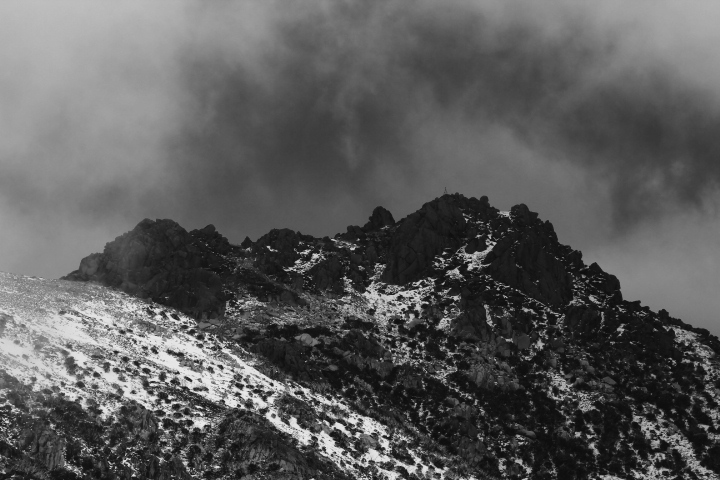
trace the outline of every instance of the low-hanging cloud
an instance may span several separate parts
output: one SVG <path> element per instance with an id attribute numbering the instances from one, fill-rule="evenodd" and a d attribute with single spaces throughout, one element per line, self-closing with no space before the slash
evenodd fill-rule
<path id="1" fill-rule="evenodd" d="M 0 240 L 0 249 L 10 252 L 0 269 L 58 276 L 76 267 L 78 259 L 146 217 L 172 217 L 190 229 L 212 222 L 235 242 L 284 226 L 316 234 L 333 234 L 349 223 L 362 223 L 374 206 L 382 203 L 400 217 L 447 188 L 473 195 L 487 194 L 499 207 L 524 201 L 567 231 L 572 242 L 597 242 L 598 234 L 576 224 L 600 223 L 623 235 L 688 208 L 705 213 L 714 207 L 720 174 L 720 137 L 715 134 L 720 116 L 720 74 L 713 11 L 687 10 L 670 2 L 604 2 L 598 5 L 561 1 L 535 2 L 352 0 L 205 2 L 187 1 L 107 3 L 0 4 L 0 220 L 15 233 Z"/>
<path id="2" fill-rule="evenodd" d="M 418 147 L 430 137 L 443 134 L 436 121 L 441 117 L 474 129 L 479 137 L 490 135 L 499 128 L 513 132 L 515 142 L 536 152 L 539 163 L 553 158 L 582 168 L 609 189 L 613 222 L 618 230 L 684 208 L 706 208 L 714 197 L 720 177 L 720 138 L 715 133 L 720 115 L 717 93 L 672 68 L 672 60 L 638 43 L 630 21 L 612 26 L 593 17 L 601 11 L 552 2 L 547 14 L 525 3 L 526 12 L 492 2 L 311 2 L 273 14 L 275 3 L 262 16 L 266 30 L 251 53 L 210 35 L 188 48 L 181 79 L 197 109 L 170 145 L 177 185 L 185 191 L 188 209 L 211 189 L 231 201 L 246 202 L 268 185 L 289 200 L 326 200 L 345 194 L 364 199 L 387 170 L 400 175 L 396 188 L 403 192 L 422 176 L 424 164 Z M 227 33 L 240 11 L 224 11 L 200 6 L 197 14 L 209 25 L 223 24 L 219 31 Z"/>

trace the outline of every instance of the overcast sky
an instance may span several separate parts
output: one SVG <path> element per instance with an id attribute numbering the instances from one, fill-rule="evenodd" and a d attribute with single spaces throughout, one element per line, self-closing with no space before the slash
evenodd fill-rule
<path id="1" fill-rule="evenodd" d="M 80 259 L 147 218 L 173 218 L 189 230 L 212 223 L 233 242 L 256 238 L 273 228 L 286 227 L 319 236 L 343 232 L 348 224 L 363 224 L 375 206 L 384 205 L 399 219 L 447 190 L 471 196 L 487 195 L 500 210 L 522 202 L 554 224 L 561 241 L 583 251 L 587 263 L 594 261 L 621 279 L 624 295 L 720 334 L 720 220 L 718 215 L 720 152 L 720 5 L 713 2 L 614 1 L 598 2 L 557 1 L 493 2 L 463 0 L 339 0 L 199 2 L 173 0 L 166 2 L 1 2 L 0 16 L 0 270 L 54 278 L 77 268 Z"/>

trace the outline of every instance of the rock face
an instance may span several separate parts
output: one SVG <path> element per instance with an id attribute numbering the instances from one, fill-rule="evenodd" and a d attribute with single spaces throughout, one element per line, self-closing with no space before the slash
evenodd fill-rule
<path id="1" fill-rule="evenodd" d="M 38 460 L 50 470 L 57 467 L 61 468 L 65 466 L 65 457 L 66 441 L 51 430 L 46 428 L 39 428 L 27 432 L 23 443 L 20 445 L 21 449 L 28 451 L 31 456 Z"/>
<path id="2" fill-rule="evenodd" d="M 549 222 L 540 222 L 536 213 L 531 212 L 525 205 L 521 204 L 513 207 L 510 213 L 511 223 L 511 231 L 496 243 L 486 260 L 489 264 L 488 272 L 497 280 L 515 288 L 522 290 L 535 299 L 556 306 L 569 302 L 572 298 L 571 279 L 561 259 L 566 253 L 559 243 L 552 226 Z"/>
<path id="3" fill-rule="evenodd" d="M 361 229 L 366 232 L 379 230 L 387 226 L 391 226 L 395 224 L 395 221 L 390 211 L 378 205 L 373 211 L 371 216 L 368 222 Z"/>
<path id="4" fill-rule="evenodd" d="M 435 256 L 446 248 L 455 249 L 463 245 L 467 232 L 463 210 L 469 210 L 483 217 L 488 217 L 494 209 L 489 205 L 487 197 L 468 199 L 460 195 L 446 195 L 424 205 L 421 209 L 402 220 L 391 237 L 386 268 L 382 279 L 388 283 L 403 284 L 418 279 L 429 270 Z"/>
<path id="5" fill-rule="evenodd" d="M 308 480 L 312 478 L 321 479 L 346 479 L 346 476 L 328 463 L 321 461 L 317 455 L 312 452 L 302 452 L 275 431 L 267 420 L 259 415 L 241 410 L 235 410 L 228 413 L 217 428 L 217 434 L 213 442 L 205 443 L 203 451 L 214 452 L 222 448 L 226 453 L 223 462 L 223 471 L 245 479 Z M 197 468 L 202 461 L 201 455 L 193 455 L 189 461 Z"/>
<path id="6" fill-rule="evenodd" d="M 71 280 L 95 281 L 143 298 L 151 298 L 155 301 L 174 307 L 199 317 L 202 313 L 214 318 L 224 313 L 225 301 L 222 291 L 223 281 L 217 272 L 222 269 L 224 260 L 218 252 L 229 252 L 231 248 L 227 239 L 218 234 L 212 225 L 191 234 L 172 220 L 154 220 L 145 219 L 131 231 L 106 244 L 103 253 L 96 253 L 82 259 L 79 269 L 63 278 Z"/>
<path id="7" fill-rule="evenodd" d="M 311 236 L 306 236 L 288 229 L 274 229 L 257 240 L 252 247 L 253 252 L 256 257 L 256 264 L 260 270 L 267 274 L 284 276 L 284 272 L 283 268 L 292 266 L 299 257 L 297 248 L 302 241 L 314 240 Z"/>

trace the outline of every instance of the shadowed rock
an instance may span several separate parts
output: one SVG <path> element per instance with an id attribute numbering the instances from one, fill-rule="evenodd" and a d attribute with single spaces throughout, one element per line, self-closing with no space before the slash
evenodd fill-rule
<path id="1" fill-rule="evenodd" d="M 426 204 L 419 210 L 400 221 L 390 241 L 387 264 L 383 277 L 384 281 L 396 284 L 404 284 L 419 278 L 431 268 L 434 257 L 446 248 L 457 249 L 464 243 L 466 234 L 466 221 L 462 210 L 468 210 L 481 217 L 489 218 L 496 210 L 490 207 L 487 197 L 469 199 L 459 194 L 445 195 Z"/>
<path id="2" fill-rule="evenodd" d="M 232 247 L 211 225 L 193 235 L 171 220 L 155 220 L 145 219 L 132 230 L 107 243 L 103 252 L 92 254 L 82 259 L 79 269 L 62 278 L 69 280 L 95 281 L 142 298 L 152 298 L 156 301 L 172 306 L 198 317 L 203 313 L 213 316 L 224 315 L 225 301 L 222 291 L 222 280 L 215 271 L 222 270 L 223 258 L 215 252 L 228 252 Z"/>
<path id="3" fill-rule="evenodd" d="M 512 229 L 499 240 L 485 259 L 489 264 L 487 270 L 494 279 L 522 291 L 527 295 L 540 301 L 555 306 L 564 305 L 572 299 L 572 281 L 561 259 L 571 251 L 560 244 L 551 223 L 538 220 L 536 213 L 531 212 L 524 204 L 513 206 L 511 214 Z"/>
<path id="4" fill-rule="evenodd" d="M 312 478 L 319 479 L 347 479 L 345 475 L 328 462 L 322 460 L 313 452 L 302 452 L 284 435 L 279 432 L 262 416 L 241 410 L 235 410 L 229 412 L 218 425 L 215 440 L 204 445 L 206 451 L 214 452 L 223 447 L 227 453 L 223 463 L 223 473 L 238 475 L 246 479 L 308 480 Z"/>
<path id="5" fill-rule="evenodd" d="M 368 222 L 361 229 L 366 232 L 379 230 L 387 226 L 391 226 L 395 224 L 395 221 L 390 211 L 381 206 L 377 206 L 373 211 L 370 217 Z"/>

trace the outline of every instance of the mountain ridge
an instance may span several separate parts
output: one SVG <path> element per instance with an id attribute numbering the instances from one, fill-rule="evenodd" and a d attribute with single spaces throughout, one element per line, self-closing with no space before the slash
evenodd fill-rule
<path id="1" fill-rule="evenodd" d="M 233 245 L 212 226 L 188 232 L 172 220 L 143 220 L 131 231 L 108 243 L 103 251 L 81 259 L 80 267 L 55 284 L 41 283 L 46 290 L 66 289 L 106 299 L 102 303 L 61 295 L 89 311 L 46 306 L 48 317 L 87 332 L 96 328 L 97 318 L 110 318 L 119 338 L 129 338 L 118 312 L 146 315 L 147 338 L 134 336 L 123 352 L 130 359 L 144 341 L 164 345 L 173 358 L 191 348 L 207 362 L 223 365 L 222 372 L 253 370 L 252 381 L 243 373 L 241 394 L 225 372 L 219 376 L 219 367 L 200 370 L 197 381 L 212 388 L 194 391 L 221 416 L 212 419 L 188 406 L 205 430 L 156 428 L 153 441 L 145 440 L 147 454 L 133 454 L 132 474 L 139 478 L 164 478 L 163 475 L 207 478 L 719 478 L 720 340 L 661 311 L 624 300 L 618 279 L 595 264 L 584 265 L 582 253 L 560 243 L 552 225 L 520 203 L 504 213 L 491 206 L 488 198 L 442 195 L 399 221 L 381 206 L 375 209 L 366 224 L 323 239 L 286 229 L 274 229 L 254 241 Z M 28 466 L 83 477 L 98 469 L 100 477 L 123 478 L 130 474 L 119 463 L 84 469 L 82 457 L 68 457 L 68 445 L 80 441 L 91 458 L 104 448 L 76 435 L 62 421 L 52 424 L 53 455 L 40 456 L 39 440 L 24 441 L 50 431 L 9 426 L 0 436 Z M 94 392 L 80 387 L 81 412 L 98 404 L 99 397 L 121 409 L 133 407 L 131 417 L 146 411 L 175 415 L 165 407 L 165 398 L 185 398 L 181 387 L 160 380 L 159 371 L 180 371 L 180 365 L 158 349 L 136 362 L 153 361 L 132 392 L 115 399 L 100 383 Z M 27 399 L 16 403 L 38 405 L 36 417 L 56 402 L 57 391 L 38 402 L 21 357 L 0 356 L 0 365 L 15 365 L 13 379 Z M 0 302 L 12 335 L 27 336 L 36 326 L 27 307 L 15 307 L 13 297 L 6 293 Z M 261 455 L 225 431 L 253 432 L 262 445 L 282 445 Z M 335 404 L 354 419 L 351 427 L 325 406 Z M 226 397 L 215 395 L 211 382 L 228 385 Z M 255 455 L 263 461 L 250 462 L 232 452 Z M 97 415 L 99 423 L 119 414 L 108 411 Z M 73 348 L 83 350 L 87 342 L 72 340 Z M 10 395 L 5 393 L 6 405 L 17 412 Z M 29 278 L 15 281 L 37 289 Z M 20 460 L 0 464 L 8 470 Z M 308 455 L 314 460 L 304 464 L 299 458 Z M 68 460 L 58 464 L 59 450 Z M 91 354 L 84 368 L 92 371 Z"/>

